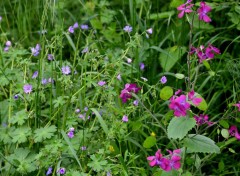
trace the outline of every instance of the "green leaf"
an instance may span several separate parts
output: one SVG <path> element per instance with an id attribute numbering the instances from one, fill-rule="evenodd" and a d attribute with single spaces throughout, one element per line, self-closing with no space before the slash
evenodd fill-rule
<path id="1" fill-rule="evenodd" d="M 174 15 L 175 13 L 175 11 L 167 11 L 169 12 L 156 13 L 150 14 L 149 19 L 152 20 L 163 19 L 168 18 Z"/>
<path id="2" fill-rule="evenodd" d="M 156 138 L 152 136 L 150 136 L 146 138 L 143 144 L 144 149 L 145 148 L 149 148 L 153 147 L 156 143 Z"/>
<path id="3" fill-rule="evenodd" d="M 75 52 L 76 50 L 76 48 L 74 43 L 72 39 L 69 34 L 69 33 L 64 32 L 65 35 L 69 43 L 73 49 Z"/>
<path id="4" fill-rule="evenodd" d="M 43 128 L 36 129 L 34 132 L 35 133 L 34 138 L 35 142 L 41 142 L 46 139 L 50 139 L 54 134 L 54 133 L 56 130 L 56 126 L 54 125 L 50 126 L 46 126 Z"/>
<path id="5" fill-rule="evenodd" d="M 18 112 L 11 118 L 10 119 L 10 123 L 14 124 L 17 123 L 19 125 L 23 125 L 24 124 L 26 119 L 28 119 L 28 115 L 24 109 Z"/>
<path id="6" fill-rule="evenodd" d="M 187 135 L 188 131 L 190 131 L 196 124 L 196 120 L 192 118 L 184 117 L 177 117 L 179 118 L 174 117 L 170 122 L 168 127 L 167 132 L 169 138 L 178 139 L 182 139 Z"/>
<path id="7" fill-rule="evenodd" d="M 176 73 L 175 76 L 176 78 L 181 79 L 185 78 L 184 74 Z"/>
<path id="8" fill-rule="evenodd" d="M 103 129 L 103 130 L 106 134 L 107 135 L 108 135 L 108 131 L 109 131 L 107 126 L 105 122 L 102 118 L 98 111 L 94 108 L 91 108 L 91 109 L 95 114 L 98 120 L 101 125 L 101 126 Z"/>
<path id="9" fill-rule="evenodd" d="M 93 160 L 86 165 L 90 167 L 94 170 L 94 171 L 99 172 L 102 170 L 104 170 L 105 166 L 107 165 L 107 161 L 105 160 L 100 159 L 102 158 L 96 158 L 96 157 L 95 155 L 91 155 L 90 158 Z"/>
<path id="10" fill-rule="evenodd" d="M 211 70 L 211 68 L 209 62 L 205 60 L 202 61 L 204 62 L 202 62 L 205 67 L 209 70 Z"/>
<path id="11" fill-rule="evenodd" d="M 175 8 L 176 8 L 181 5 L 185 3 L 184 0 L 172 0 L 171 4 L 170 2 L 170 7 Z"/>
<path id="12" fill-rule="evenodd" d="M 170 70 L 182 56 L 186 51 L 186 47 L 182 47 L 174 46 L 173 47 L 165 49 L 161 53 L 159 57 L 159 60 L 162 67 L 166 72 L 170 71 Z"/>
<path id="13" fill-rule="evenodd" d="M 220 120 L 219 123 L 222 127 L 228 129 L 229 127 L 229 125 L 227 121 L 225 120 Z"/>
<path id="14" fill-rule="evenodd" d="M 173 93 L 173 89 L 171 87 L 167 86 L 166 86 L 162 88 L 160 94 L 160 98 L 163 100 L 167 100 L 172 97 Z"/>
<path id="15" fill-rule="evenodd" d="M 201 153 L 220 153 L 220 148 L 216 145 L 214 141 L 207 137 L 202 135 L 190 134 L 187 136 L 189 137 L 184 139 L 184 146 L 187 147 L 187 151 L 190 153 L 200 152 Z"/>
<path id="16" fill-rule="evenodd" d="M 196 107 L 199 109 L 203 111 L 206 111 L 208 106 L 204 98 L 199 94 L 195 92 L 195 96 L 198 98 L 201 98 L 202 100 L 202 102 Z"/>
<path id="17" fill-rule="evenodd" d="M 27 127 L 21 127 L 16 129 L 14 130 L 16 131 L 14 131 L 10 134 L 13 139 L 12 138 L 12 142 L 17 143 L 23 143 L 27 141 L 27 137 L 31 135 L 31 128 Z"/>
<path id="18" fill-rule="evenodd" d="M 90 22 L 93 28 L 96 29 L 100 29 L 101 30 L 102 29 L 102 25 L 101 21 L 95 18 L 90 21 Z"/>
<path id="19" fill-rule="evenodd" d="M 229 133 L 227 129 L 222 129 L 221 131 L 221 135 L 226 139 L 230 138 L 229 137 Z"/>

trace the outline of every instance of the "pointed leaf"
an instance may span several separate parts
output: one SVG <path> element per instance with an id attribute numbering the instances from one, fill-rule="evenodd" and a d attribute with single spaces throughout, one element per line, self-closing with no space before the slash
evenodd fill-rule
<path id="1" fill-rule="evenodd" d="M 152 136 L 150 136 L 146 138 L 143 144 L 144 149 L 145 148 L 149 148 L 153 147 L 156 143 L 156 138 Z"/>

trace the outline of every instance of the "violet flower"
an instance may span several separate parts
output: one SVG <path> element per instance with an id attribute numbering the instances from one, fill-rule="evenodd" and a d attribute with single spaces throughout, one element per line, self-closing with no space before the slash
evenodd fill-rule
<path id="1" fill-rule="evenodd" d="M 200 20 L 204 21 L 208 23 L 212 21 L 211 20 L 209 16 L 206 14 L 212 10 L 210 6 L 206 5 L 206 3 L 202 1 L 201 3 L 200 1 L 200 6 L 197 11 L 197 12 L 199 16 L 199 20 Z"/>
<path id="2" fill-rule="evenodd" d="M 30 94 L 32 91 L 32 85 L 31 84 L 27 84 L 23 86 L 23 89 L 26 94 Z"/>

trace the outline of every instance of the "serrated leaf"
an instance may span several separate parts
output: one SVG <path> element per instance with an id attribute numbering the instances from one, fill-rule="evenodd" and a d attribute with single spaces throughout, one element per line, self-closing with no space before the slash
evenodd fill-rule
<path id="1" fill-rule="evenodd" d="M 214 141 L 207 137 L 202 135 L 190 134 L 187 136 L 189 137 L 184 139 L 184 146 L 187 147 L 187 151 L 190 153 L 200 152 L 201 153 L 220 153 L 220 148 L 216 145 Z"/>
<path id="2" fill-rule="evenodd" d="M 23 125 L 24 124 L 26 119 L 28 119 L 28 115 L 24 109 L 18 112 L 11 118 L 10 119 L 10 123 L 14 124 L 17 123 L 19 125 Z"/>
<path id="3" fill-rule="evenodd" d="M 143 144 L 144 149 L 145 148 L 149 148 L 153 147 L 156 143 L 156 138 L 152 136 L 150 136 L 146 138 Z"/>
<path id="4" fill-rule="evenodd" d="M 166 86 L 162 88 L 160 92 L 160 98 L 163 100 L 167 100 L 172 97 L 173 93 L 173 89 L 171 88 L 172 87 Z"/>
<path id="5" fill-rule="evenodd" d="M 168 48 L 163 50 L 159 56 L 159 60 L 161 65 L 164 70 L 168 72 L 177 62 L 186 51 L 186 47 L 182 47 L 174 46 L 170 48 Z"/>
<path id="6" fill-rule="evenodd" d="M 90 167 L 95 171 L 98 172 L 102 170 L 104 170 L 105 166 L 106 168 L 107 162 L 106 160 L 101 160 L 101 158 L 96 158 L 96 157 L 95 155 L 91 155 L 90 158 L 93 160 L 86 165 Z"/>
<path id="7" fill-rule="evenodd" d="M 31 135 L 31 128 L 27 127 L 23 127 L 15 129 L 15 131 L 14 131 L 10 134 L 13 139 L 12 138 L 12 142 L 17 143 L 23 143 L 27 141 L 27 137 Z"/>
<path id="8" fill-rule="evenodd" d="M 192 118 L 184 117 L 177 117 L 179 118 L 173 117 L 168 126 L 167 133 L 169 138 L 178 139 L 183 139 L 187 134 L 196 124 L 196 120 Z"/>
<path id="9" fill-rule="evenodd" d="M 33 132 L 35 133 L 34 138 L 35 142 L 41 142 L 46 139 L 50 139 L 54 134 L 54 133 L 56 130 L 56 126 L 54 125 L 50 126 L 49 126 L 37 129 Z"/>

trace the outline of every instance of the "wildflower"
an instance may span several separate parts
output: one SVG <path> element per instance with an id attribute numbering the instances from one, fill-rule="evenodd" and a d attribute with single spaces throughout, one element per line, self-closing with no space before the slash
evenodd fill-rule
<path id="1" fill-rule="evenodd" d="M 174 115 L 178 117 L 182 116 L 186 116 L 186 113 L 189 108 L 190 110 L 190 105 L 186 100 L 186 96 L 184 95 L 182 95 L 178 97 L 177 96 L 173 96 L 170 100 L 169 108 L 173 110 L 174 110 Z"/>
<path id="2" fill-rule="evenodd" d="M 75 110 L 75 113 L 80 113 L 81 110 L 79 108 Z"/>
<path id="3" fill-rule="evenodd" d="M 47 80 L 46 78 L 43 78 L 41 82 L 43 85 L 46 85 L 48 81 Z"/>
<path id="4" fill-rule="evenodd" d="M 121 74 L 118 74 L 117 77 L 118 80 L 121 80 Z"/>
<path id="5" fill-rule="evenodd" d="M 139 102 L 138 100 L 134 100 L 133 102 L 134 106 L 138 106 Z"/>
<path id="6" fill-rule="evenodd" d="M 145 31 L 149 34 L 152 34 L 153 32 L 152 28 L 150 28 Z"/>
<path id="7" fill-rule="evenodd" d="M 49 78 L 48 79 L 48 83 L 54 83 L 54 81 L 51 77 Z"/>
<path id="8" fill-rule="evenodd" d="M 73 26 L 70 26 L 68 29 L 69 33 L 74 33 L 74 29 Z"/>
<path id="9" fill-rule="evenodd" d="M 32 91 L 32 85 L 28 84 L 27 84 L 23 86 L 23 89 L 26 94 L 29 93 L 33 92 Z"/>
<path id="10" fill-rule="evenodd" d="M 66 171 L 65 168 L 61 168 L 56 172 L 59 173 L 61 175 L 65 174 Z"/>
<path id="11" fill-rule="evenodd" d="M 73 29 L 75 29 L 79 27 L 79 26 L 77 22 L 75 24 L 74 22 Z"/>
<path id="12" fill-rule="evenodd" d="M 125 88 L 121 91 L 120 98 L 121 98 L 123 103 L 127 103 L 125 102 L 133 96 L 130 94 L 131 92 L 136 93 L 138 93 L 139 89 L 140 91 L 141 89 L 139 86 L 138 88 L 136 84 L 132 84 L 132 83 L 130 84 L 125 84 Z"/>
<path id="13" fill-rule="evenodd" d="M 208 124 L 209 126 L 213 124 L 214 123 L 207 120 L 209 119 L 208 115 L 201 114 L 198 116 L 194 116 L 194 118 L 196 121 L 197 125 L 199 125 L 199 126 L 204 124 Z"/>
<path id="14" fill-rule="evenodd" d="M 181 158 L 180 156 L 181 150 L 179 149 L 175 149 L 177 150 L 173 150 L 173 152 L 170 150 L 166 150 L 169 152 L 170 156 L 169 164 L 170 168 L 169 170 L 168 168 L 169 171 L 173 169 L 178 170 L 179 170 L 181 166 L 181 161 L 180 163 Z"/>
<path id="15" fill-rule="evenodd" d="M 12 45 L 11 41 L 8 41 L 4 44 L 8 47 L 10 47 Z"/>
<path id="16" fill-rule="evenodd" d="M 238 111 L 240 111 L 240 100 L 239 102 L 233 105 L 234 106 L 238 107 Z"/>
<path id="17" fill-rule="evenodd" d="M 207 5 L 206 4 L 206 3 L 202 1 L 200 4 L 200 6 L 197 11 L 197 12 L 199 16 L 199 20 L 202 20 L 208 23 L 212 21 L 211 20 L 209 16 L 206 14 L 211 11 L 211 7 Z"/>
<path id="18" fill-rule="evenodd" d="M 112 176 L 111 172 L 109 171 L 108 171 L 106 176 Z"/>
<path id="19" fill-rule="evenodd" d="M 145 82 L 149 81 L 148 80 L 148 79 L 144 77 L 139 77 Z"/>
<path id="20" fill-rule="evenodd" d="M 0 23 L 2 20 L 2 16 L 0 16 Z"/>
<path id="21" fill-rule="evenodd" d="M 32 76 L 32 79 L 36 78 L 38 75 L 38 71 L 35 71 Z"/>
<path id="22" fill-rule="evenodd" d="M 123 28 L 124 31 L 129 33 L 132 32 L 132 27 L 128 25 Z"/>
<path id="23" fill-rule="evenodd" d="M 109 151 L 114 152 L 115 151 L 113 146 L 111 144 L 109 147 Z"/>
<path id="24" fill-rule="evenodd" d="M 207 57 L 208 58 L 212 58 L 210 59 L 214 58 L 214 53 L 217 54 L 221 54 L 219 49 L 215 47 L 210 44 L 209 44 L 207 48 L 206 49 L 205 53 Z"/>
<path id="25" fill-rule="evenodd" d="M 84 114 L 80 114 L 78 117 L 84 120 L 85 120 L 85 115 Z"/>
<path id="26" fill-rule="evenodd" d="M 122 119 L 123 122 L 128 122 L 128 116 L 126 115 L 124 115 Z"/>
<path id="27" fill-rule="evenodd" d="M 82 146 L 81 149 L 83 151 L 87 150 L 87 147 L 86 146 Z"/>
<path id="28" fill-rule="evenodd" d="M 89 50 L 89 48 L 88 47 L 84 48 L 81 52 L 82 53 L 87 53 Z"/>
<path id="29" fill-rule="evenodd" d="M 50 61 L 54 60 L 54 56 L 52 54 L 48 54 L 48 60 Z"/>
<path id="30" fill-rule="evenodd" d="M 48 175 L 52 174 L 52 167 L 49 167 L 46 173 L 46 175 Z"/>
<path id="31" fill-rule="evenodd" d="M 88 107 L 84 107 L 84 111 L 88 111 Z"/>
<path id="32" fill-rule="evenodd" d="M 188 98 L 191 102 L 192 100 L 192 103 L 196 106 L 198 106 L 202 101 L 202 99 L 201 98 L 197 98 L 195 95 L 195 94 L 194 90 L 193 90 L 188 93 Z"/>
<path id="33" fill-rule="evenodd" d="M 161 83 L 164 84 L 168 81 L 167 80 L 166 76 L 162 76 L 160 80 Z"/>
<path id="34" fill-rule="evenodd" d="M 154 137 L 156 137 L 156 134 L 153 132 L 152 131 L 150 135 Z"/>
<path id="35" fill-rule="evenodd" d="M 103 86 L 107 83 L 104 81 L 99 81 L 98 84 L 99 86 Z"/>
<path id="36" fill-rule="evenodd" d="M 67 75 L 71 73 L 71 70 L 69 66 L 63 66 L 62 69 L 61 69 L 63 74 Z"/>
<path id="37" fill-rule="evenodd" d="M 141 62 L 139 65 L 140 66 L 140 70 L 144 70 L 145 66 L 144 63 Z"/>
<path id="38" fill-rule="evenodd" d="M 14 98 L 16 101 L 19 97 L 19 95 L 17 93 L 15 96 L 14 94 Z"/>
<path id="39" fill-rule="evenodd" d="M 74 136 L 74 130 L 72 131 L 70 130 L 67 135 L 68 135 L 69 138 L 73 138 Z"/>
<path id="40" fill-rule="evenodd" d="M 132 61 L 132 59 L 131 58 L 127 58 L 127 62 L 130 64 Z"/>
<path id="41" fill-rule="evenodd" d="M 187 3 L 180 5 L 181 6 L 177 7 L 177 10 L 182 11 L 178 14 L 178 18 L 182 18 L 183 17 L 185 13 L 191 13 L 192 11 L 192 9 L 191 8 L 195 5 L 190 3 L 192 2 L 190 1 L 185 2 Z"/>
<path id="42" fill-rule="evenodd" d="M 35 49 L 34 47 L 31 47 L 31 51 L 33 56 L 38 56 L 40 52 L 41 48 L 40 44 L 36 44 L 36 45 Z"/>
<path id="43" fill-rule="evenodd" d="M 235 136 L 237 140 L 240 140 L 240 135 L 236 126 L 235 127 L 234 125 L 230 127 L 228 131 L 230 132 L 228 133 L 232 136 Z"/>
<path id="44" fill-rule="evenodd" d="M 149 164 L 151 167 L 158 166 L 164 170 L 167 171 L 169 167 L 169 160 L 163 157 L 162 153 L 161 155 L 161 150 L 157 150 L 157 151 L 154 156 L 151 156 L 147 157 L 147 160 L 150 161 Z"/>
<path id="45" fill-rule="evenodd" d="M 88 30 L 89 28 L 90 27 L 86 24 L 83 24 L 79 27 L 83 30 Z"/>

